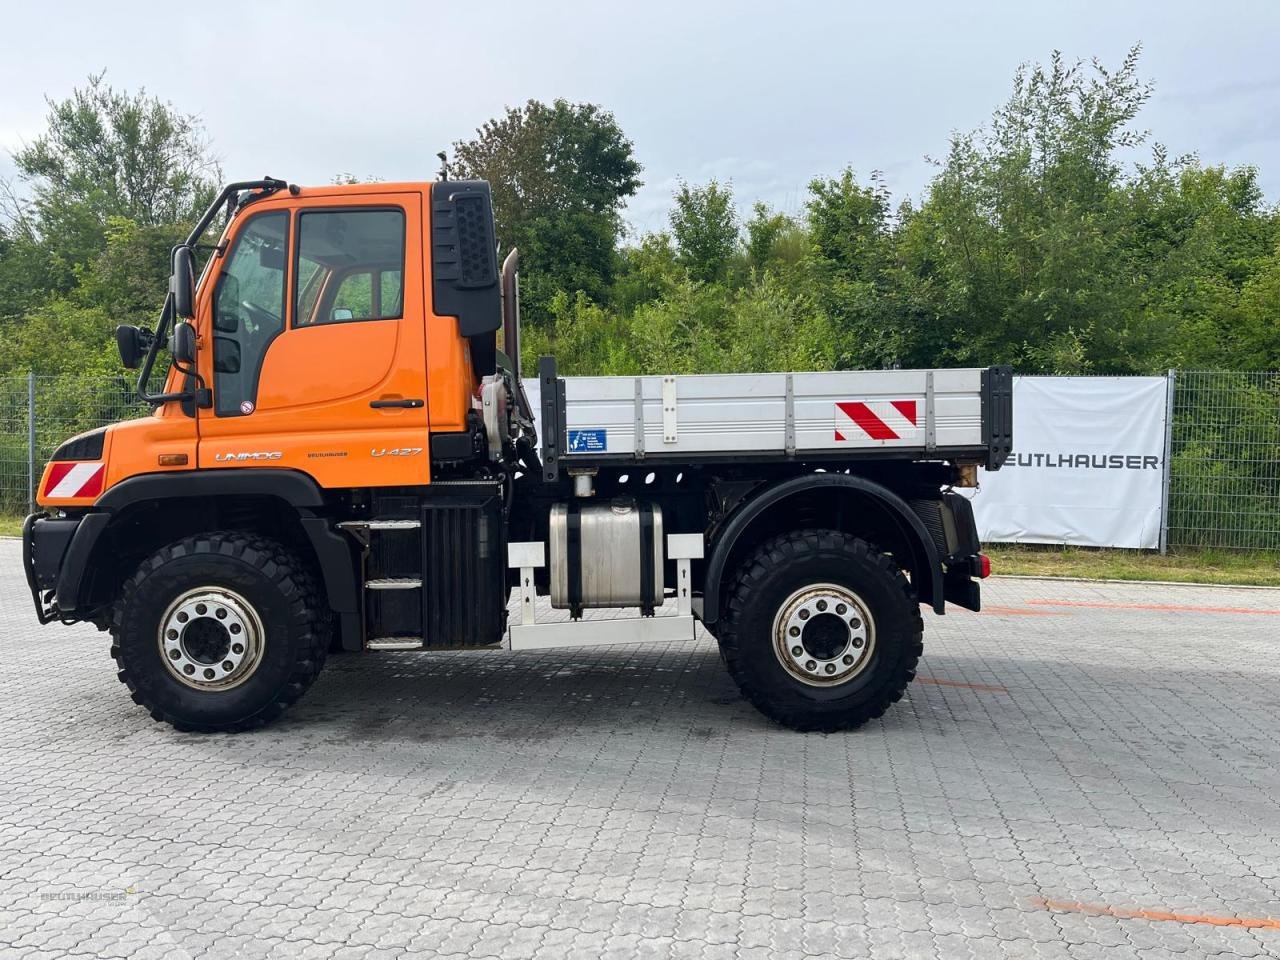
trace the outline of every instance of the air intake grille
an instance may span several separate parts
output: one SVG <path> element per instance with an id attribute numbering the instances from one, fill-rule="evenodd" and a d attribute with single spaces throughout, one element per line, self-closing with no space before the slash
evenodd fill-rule
<path id="1" fill-rule="evenodd" d="M 494 243 L 490 230 L 490 219 L 488 210 L 483 198 L 477 195 L 466 195 L 455 198 L 459 270 L 459 286 L 470 288 L 486 287 L 496 281 Z"/>

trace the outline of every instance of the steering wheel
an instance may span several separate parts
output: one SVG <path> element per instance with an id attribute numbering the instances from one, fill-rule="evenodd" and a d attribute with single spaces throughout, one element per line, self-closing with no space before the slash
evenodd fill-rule
<path id="1" fill-rule="evenodd" d="M 240 300 L 240 307 L 247 313 L 246 326 L 250 326 L 250 332 L 257 334 L 259 329 L 266 328 L 270 329 L 280 326 L 281 318 L 269 311 L 247 300 Z"/>

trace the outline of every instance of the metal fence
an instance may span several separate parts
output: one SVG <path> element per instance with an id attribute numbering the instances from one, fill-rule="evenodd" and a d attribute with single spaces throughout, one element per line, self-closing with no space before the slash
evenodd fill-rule
<path id="1" fill-rule="evenodd" d="M 1175 372 L 1167 521 L 1168 541 L 1172 547 L 1280 551 L 1280 372 L 1258 373 L 1189 370 Z"/>
<path id="2" fill-rule="evenodd" d="M 1167 510 L 1167 543 L 1172 547 L 1280 551 L 1280 374 L 1211 371 L 1177 371 L 1175 375 L 1172 427 L 1168 442 L 1171 466 Z M 114 421 L 145 415 L 148 409 L 133 396 L 133 381 L 122 376 L 86 375 L 37 376 L 0 377 L 0 516 L 14 518 L 29 511 L 44 464 L 58 444 L 73 434 Z"/>
<path id="3" fill-rule="evenodd" d="M 23 376 L 0 377 L 0 516 L 12 518 L 28 513 L 45 463 L 62 441 L 82 431 L 113 422 L 145 415 L 149 409 L 135 398 L 133 377 L 77 375 L 39 376 L 30 374 Z"/>

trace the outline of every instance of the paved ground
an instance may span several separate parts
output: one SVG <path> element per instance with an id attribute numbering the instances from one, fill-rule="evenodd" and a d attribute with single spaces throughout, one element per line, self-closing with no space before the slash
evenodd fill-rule
<path id="1" fill-rule="evenodd" d="M 283 723 L 244 737 L 181 735 L 143 716 L 114 678 L 103 638 L 90 628 L 37 628 L 19 579 L 16 547 L 0 542 L 0 954 L 6 957 L 225 956 L 667 957 L 1244 957 L 1280 954 L 1280 591 L 991 581 L 988 613 L 928 617 L 923 680 L 880 722 L 848 735 L 799 735 L 769 725 L 736 695 L 710 641 L 594 652 L 393 654 L 336 660 Z"/>

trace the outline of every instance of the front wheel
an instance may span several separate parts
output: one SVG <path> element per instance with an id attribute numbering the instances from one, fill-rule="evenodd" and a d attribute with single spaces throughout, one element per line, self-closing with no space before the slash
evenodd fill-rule
<path id="1" fill-rule="evenodd" d="M 741 564 L 730 588 L 717 634 L 727 667 L 745 696 L 765 715 L 793 729 L 830 731 L 853 728 L 879 716 L 902 696 L 913 677 L 922 649 L 922 625 L 918 603 L 902 571 L 891 558 L 860 539 L 835 530 L 804 530 L 781 535 L 763 543 Z"/>
<path id="2" fill-rule="evenodd" d="M 320 672 L 329 644 L 329 617 L 320 602 L 313 577 L 304 565 L 277 542 L 235 532 L 200 534 L 170 544 L 149 557 L 125 583 L 111 619 L 112 655 L 135 702 L 149 710 L 152 717 L 185 731 L 243 731 L 270 721 L 301 696 Z"/>

